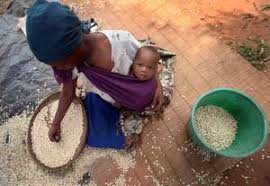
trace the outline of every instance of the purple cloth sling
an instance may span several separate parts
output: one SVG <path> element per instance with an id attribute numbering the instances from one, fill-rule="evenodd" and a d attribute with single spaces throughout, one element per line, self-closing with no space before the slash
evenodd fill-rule
<path id="1" fill-rule="evenodd" d="M 118 103 L 125 108 L 131 110 L 139 111 L 143 111 L 145 107 L 150 106 L 153 99 L 156 88 L 156 82 L 155 78 L 145 81 L 138 80 L 137 78 L 131 76 L 123 75 L 93 67 L 89 67 L 82 66 L 77 69 L 84 74 L 94 85 L 102 91 L 108 94 Z"/>
<path id="2" fill-rule="evenodd" d="M 102 91 L 108 94 L 118 103 L 125 108 L 130 110 L 139 111 L 143 111 L 145 107 L 150 106 L 153 99 L 156 88 L 156 81 L 154 78 L 146 81 L 141 81 L 134 77 L 120 74 L 108 71 L 93 67 L 86 67 L 85 65 L 81 65 L 77 67 L 80 72 L 84 73 L 87 78 L 98 88 Z M 59 70 L 53 67 L 55 77 L 58 82 L 61 83 L 67 82 L 72 80 L 72 70 L 66 71 L 68 70 Z"/>

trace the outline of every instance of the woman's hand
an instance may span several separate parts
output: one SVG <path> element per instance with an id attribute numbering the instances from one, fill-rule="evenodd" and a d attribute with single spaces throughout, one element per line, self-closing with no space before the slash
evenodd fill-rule
<path id="1" fill-rule="evenodd" d="M 48 133 L 50 141 L 55 142 L 59 142 L 61 138 L 61 129 L 60 125 L 56 124 L 52 124 L 50 128 L 49 133 Z"/>
<path id="2" fill-rule="evenodd" d="M 162 86 L 159 79 L 157 77 L 157 86 L 154 97 L 153 101 L 151 105 L 151 109 L 154 109 L 152 110 L 157 111 L 161 109 L 164 101 L 163 91 L 162 90 Z"/>

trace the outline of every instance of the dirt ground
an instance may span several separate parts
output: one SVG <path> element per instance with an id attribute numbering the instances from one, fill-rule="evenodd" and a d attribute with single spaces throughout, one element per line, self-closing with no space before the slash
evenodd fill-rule
<path id="1" fill-rule="evenodd" d="M 245 0 L 233 1 L 235 0 L 218 1 L 204 0 L 197 4 L 198 5 L 197 10 L 194 15 L 193 19 L 197 18 L 198 24 L 206 25 L 210 28 L 212 32 L 216 34 L 221 38 L 227 39 L 242 40 L 246 40 L 248 37 L 257 36 L 264 38 L 266 41 L 270 41 L 269 27 L 270 25 L 270 16 L 269 12 L 261 10 L 263 5 L 270 1 L 261 0 L 257 0 L 253 1 L 249 0 Z M 191 6 L 191 12 L 193 12 L 193 8 Z"/>
<path id="2" fill-rule="evenodd" d="M 200 25 L 206 25 L 210 30 L 210 32 L 226 43 L 230 45 L 233 49 L 239 52 L 239 44 L 246 43 L 250 43 L 251 39 L 257 38 L 257 40 L 269 47 L 270 41 L 270 35 L 269 31 L 270 25 L 270 13 L 269 8 L 264 10 L 264 5 L 266 5 L 268 1 L 261 0 L 253 1 L 247 0 L 241 1 L 228 1 L 224 2 L 220 1 L 215 1 L 216 3 L 212 8 L 209 0 L 209 6 L 201 7 L 202 12 L 201 15 L 199 13 L 200 21 Z M 265 60 L 263 60 L 266 67 L 260 70 L 264 71 L 270 78 L 270 73 L 269 71 L 270 67 L 269 52 L 269 48 L 268 51 L 264 51 Z M 254 42 L 249 45 L 253 46 L 255 50 L 261 50 L 261 48 L 255 47 Z M 268 5 L 269 7 L 269 0 Z"/>

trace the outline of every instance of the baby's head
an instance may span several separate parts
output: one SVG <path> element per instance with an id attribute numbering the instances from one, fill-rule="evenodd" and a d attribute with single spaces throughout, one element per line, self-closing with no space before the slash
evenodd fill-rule
<path id="1" fill-rule="evenodd" d="M 140 48 L 139 48 L 137 52 L 132 66 L 133 74 L 140 80 L 148 80 L 154 77 L 157 71 L 158 67 L 158 63 L 160 59 L 160 56 L 156 48 L 152 46 L 144 46 Z"/>

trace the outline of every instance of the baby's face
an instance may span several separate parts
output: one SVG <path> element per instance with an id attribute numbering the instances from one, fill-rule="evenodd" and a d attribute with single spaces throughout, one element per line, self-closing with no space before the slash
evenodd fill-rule
<path id="1" fill-rule="evenodd" d="M 133 74 L 140 80 L 148 80 L 154 77 L 156 73 L 157 67 L 158 61 L 157 63 L 157 58 L 156 56 L 152 54 L 152 52 L 148 50 L 145 50 L 140 53 L 140 54 L 135 60 L 133 63 Z"/>

